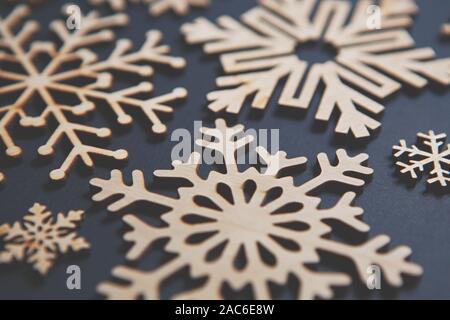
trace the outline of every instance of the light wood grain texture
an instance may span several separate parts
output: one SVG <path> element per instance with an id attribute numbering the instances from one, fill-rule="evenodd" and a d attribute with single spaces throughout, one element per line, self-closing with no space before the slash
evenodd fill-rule
<path id="1" fill-rule="evenodd" d="M 93 146 L 83 140 L 80 134 L 86 134 L 103 138 L 110 137 L 111 131 L 107 128 L 98 128 L 74 122 L 73 117 L 82 117 L 95 110 L 98 101 L 103 101 L 115 114 L 120 124 L 129 124 L 134 120 L 127 112 L 127 108 L 136 108 L 141 110 L 152 124 L 151 131 L 160 134 L 166 132 L 166 127 L 160 120 L 159 113 L 170 113 L 174 110 L 166 104 L 187 96 L 186 89 L 178 88 L 167 94 L 158 97 L 136 98 L 138 94 L 150 95 L 154 86 L 149 82 L 145 81 L 124 89 L 113 89 L 115 82 L 114 72 L 120 72 L 147 78 L 154 73 L 153 64 L 164 64 L 176 69 L 184 68 L 185 59 L 169 56 L 169 47 L 159 44 L 163 35 L 158 31 L 149 31 L 144 44 L 136 51 L 132 51 L 132 42 L 127 39 L 117 40 L 114 49 L 106 59 L 100 59 L 90 48 L 95 45 L 114 41 L 114 33 L 110 28 L 128 24 L 128 17 L 123 14 L 101 17 L 94 11 L 81 18 L 82 24 L 80 29 L 69 33 L 64 20 L 52 22 L 50 28 L 63 43 L 58 47 L 53 42 L 31 41 L 40 26 L 34 21 L 22 22 L 31 12 L 27 6 L 18 6 L 9 16 L 0 19 L 0 63 L 10 68 L 0 68 L 0 79 L 10 83 L 0 87 L 0 96 L 15 95 L 15 99 L 10 103 L 3 102 L 0 106 L 0 140 L 6 145 L 6 155 L 13 157 L 21 156 L 22 150 L 15 143 L 8 128 L 18 118 L 22 127 L 43 127 L 52 119 L 56 121 L 57 126 L 46 143 L 37 150 L 39 154 L 45 156 L 54 154 L 54 148 L 62 138 L 66 138 L 73 147 L 60 167 L 50 172 L 50 178 L 54 180 L 64 179 L 71 166 L 79 159 L 88 167 L 94 166 L 92 154 L 123 160 L 127 158 L 127 152 L 123 150 L 110 150 Z M 50 61 L 42 70 L 33 63 L 38 54 L 50 56 Z M 38 116 L 30 116 L 26 111 L 40 99 L 42 111 Z M 68 103 L 61 95 L 75 99 L 78 103 Z M 67 68 L 68 64 L 73 67 Z"/>
<path id="2" fill-rule="evenodd" d="M 164 13 L 168 11 L 172 11 L 178 15 L 188 15 L 190 7 L 206 7 L 210 5 L 210 0 L 89 0 L 90 3 L 94 5 L 98 5 L 106 3 L 110 5 L 113 10 L 117 11 L 121 11 L 125 10 L 128 2 L 135 3 L 133 4 L 140 3 L 147 4 L 149 9 L 149 13 L 153 16 L 159 16 Z"/>
<path id="3" fill-rule="evenodd" d="M 320 173 L 299 185 L 293 183 L 293 177 L 285 174 L 287 169 L 306 164 L 305 157 L 287 158 L 286 153 L 280 151 L 272 155 L 260 146 L 254 146 L 252 136 L 242 135 L 244 127 L 240 125 L 228 128 L 223 120 L 218 119 L 215 128 L 202 128 L 203 138 L 196 142 L 207 152 L 214 151 L 220 155 L 225 167 L 225 172 L 218 172 L 213 167 L 205 178 L 197 174 L 202 160 L 200 153 L 193 152 L 187 162 L 174 161 L 172 170 L 155 170 L 155 176 L 166 179 L 184 179 L 190 185 L 177 188 L 178 196 L 174 197 L 151 191 L 147 188 L 143 173 L 138 170 L 134 171 L 131 185 L 124 183 L 122 173 L 118 170 L 112 171 L 110 179 L 92 179 L 90 184 L 101 189 L 93 197 L 93 201 L 102 201 L 114 197 L 113 203 L 108 207 L 109 211 L 129 210 L 130 205 L 141 201 L 161 205 L 169 210 L 161 217 L 166 227 L 153 227 L 131 213 L 122 218 L 132 230 L 124 235 L 125 240 L 133 244 L 126 257 L 130 260 L 139 260 L 155 241 L 165 238 L 169 239 L 164 249 L 169 253 L 177 255 L 173 259 L 150 272 L 122 266 L 112 269 L 113 276 L 129 284 L 119 284 L 113 281 L 101 283 L 97 291 L 111 299 L 135 299 L 142 296 L 147 299 L 159 299 L 162 282 L 187 265 L 193 278 L 206 277 L 206 282 L 198 288 L 177 294 L 176 299 L 218 299 L 223 298 L 221 289 L 225 283 L 237 291 L 250 283 L 255 299 L 270 299 L 269 281 L 284 285 L 290 273 L 300 280 L 299 299 L 332 298 L 334 286 L 348 286 L 352 279 L 347 273 L 318 271 L 309 268 L 322 263 L 318 251 L 325 251 L 352 261 L 358 271 L 362 282 L 366 281 L 368 267 L 373 264 L 380 266 L 385 280 L 392 286 L 402 286 L 402 274 L 419 275 L 423 272 L 420 266 L 406 260 L 412 250 L 403 246 L 382 252 L 378 251 L 390 241 L 388 236 L 380 235 L 356 245 L 328 238 L 334 231 L 329 221 L 341 222 L 357 235 L 369 232 L 369 226 L 359 219 L 364 210 L 351 204 L 357 194 L 346 190 L 364 185 L 365 181 L 354 176 L 369 176 L 374 171 L 363 164 L 369 157 L 364 153 L 351 158 L 342 148 L 336 152 L 337 162 L 332 164 L 326 154 L 322 153 L 317 156 Z M 264 174 L 253 167 L 245 170 L 239 169 L 235 155 L 238 150 L 247 146 L 256 150 L 265 165 Z M 333 183 L 339 185 L 340 196 L 335 204 L 325 209 L 320 206 L 322 198 L 316 195 L 322 188 Z M 235 264 L 240 252 L 244 253 L 246 265 L 239 269 Z M 201 242 L 195 238 L 203 235 Z"/>
<path id="4" fill-rule="evenodd" d="M 83 218 L 84 212 L 80 210 L 76 211 L 71 211 L 66 215 L 59 213 L 55 220 L 52 216 L 52 212 L 46 210 L 45 206 L 36 203 L 24 217 L 22 221 L 16 222 L 12 225 L 5 224 L 0 226 L 0 236 L 5 243 L 3 248 L 0 252 L 0 263 L 10 263 L 18 261 L 22 261 L 31 264 L 33 268 L 43 275 L 46 275 L 59 255 L 64 254 L 71 250 L 75 252 L 90 248 L 90 244 L 76 233 L 76 229 Z"/>
<path id="5" fill-rule="evenodd" d="M 265 109 L 278 85 L 282 83 L 282 91 L 278 101 L 281 106 L 304 109 L 310 108 L 313 96 L 320 93 L 321 98 L 315 117 L 319 121 L 329 121 L 335 110 L 339 114 L 335 131 L 344 134 L 352 133 L 356 138 L 367 137 L 381 125 L 375 117 L 383 111 L 382 100 L 400 90 L 403 82 L 418 89 L 425 87 L 429 79 L 445 85 L 450 84 L 450 58 L 433 60 L 435 53 L 432 48 L 414 48 L 414 40 L 406 29 L 413 23 L 412 16 L 417 10 L 413 0 L 383 0 L 380 4 L 381 29 L 369 29 L 367 8 L 376 1 L 360 0 L 353 9 L 350 1 L 314 0 L 260 0 L 260 5 L 244 13 L 239 21 L 227 16 L 219 17 L 216 24 L 204 18 L 198 18 L 194 22 L 183 25 L 182 31 L 188 44 L 203 44 L 205 54 L 218 54 L 225 74 L 217 78 L 217 86 L 221 89 L 208 94 L 209 109 L 215 112 L 239 113 L 248 100 L 254 109 Z M 312 41 L 322 41 L 331 46 L 337 51 L 334 60 L 311 64 L 302 59 L 302 44 Z M 319 89 L 321 84 L 325 85 L 323 92 Z M 295 54 L 297 45 L 299 54 Z"/>
<path id="6" fill-rule="evenodd" d="M 393 146 L 394 153 L 394 157 L 399 159 L 396 164 L 402 174 L 409 174 L 412 179 L 419 179 L 418 174 L 426 172 L 431 176 L 427 179 L 428 184 L 438 184 L 443 187 L 448 187 L 450 184 L 450 144 L 445 143 L 446 133 L 435 134 L 431 129 L 428 133 L 418 133 L 419 144 L 408 147 L 404 139 L 400 140 L 399 145 Z"/>

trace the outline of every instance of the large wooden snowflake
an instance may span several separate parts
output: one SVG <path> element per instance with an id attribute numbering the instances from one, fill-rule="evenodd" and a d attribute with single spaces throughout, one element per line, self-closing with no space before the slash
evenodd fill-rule
<path id="1" fill-rule="evenodd" d="M 56 219 L 53 219 L 51 211 L 47 211 L 45 206 L 35 203 L 21 222 L 15 222 L 12 226 L 7 224 L 0 226 L 0 237 L 2 237 L 5 244 L 4 249 L 0 251 L 0 263 L 10 263 L 14 261 L 24 261 L 30 264 L 41 274 L 45 275 L 53 265 L 58 255 L 67 253 L 70 250 L 76 252 L 90 247 L 89 243 L 83 238 L 78 236 L 75 230 L 83 218 L 84 211 L 71 211 L 66 215 L 59 213 Z"/>
<path id="2" fill-rule="evenodd" d="M 135 97 L 141 94 L 149 94 L 154 87 L 148 82 L 142 82 L 134 86 L 119 90 L 111 90 L 115 78 L 111 72 L 122 72 L 147 78 L 153 74 L 152 63 L 164 64 L 174 68 L 184 68 L 185 59 L 169 56 L 169 47 L 159 44 L 162 36 L 159 31 L 148 31 L 146 41 L 138 51 L 130 52 L 132 45 L 131 41 L 124 39 L 117 41 L 114 50 L 105 60 L 100 59 L 89 47 L 114 40 L 114 33 L 109 28 L 125 25 L 129 19 L 123 14 L 101 17 L 94 11 L 81 18 L 82 27 L 72 33 L 68 31 L 64 21 L 56 21 L 51 24 L 51 29 L 62 42 L 58 49 L 54 43 L 38 41 L 28 43 L 38 29 L 38 23 L 30 21 L 21 26 L 21 21 L 31 12 L 27 6 L 18 6 L 9 16 L 0 19 L 0 80 L 5 82 L 0 88 L 0 139 L 6 146 L 6 155 L 17 158 L 21 153 L 21 149 L 14 142 L 7 128 L 18 118 L 22 127 L 41 127 L 46 125 L 50 118 L 55 119 L 58 125 L 45 145 L 41 146 L 38 151 L 41 155 L 53 155 L 55 145 L 64 137 L 73 145 L 61 167 L 51 172 L 50 177 L 55 180 L 63 179 L 69 169 L 79 157 L 86 166 L 93 166 L 92 153 L 117 159 L 124 159 L 128 156 L 125 150 L 113 151 L 89 145 L 81 139 L 82 134 L 94 135 L 101 138 L 110 137 L 111 131 L 107 128 L 97 128 L 74 122 L 73 117 L 83 116 L 95 109 L 97 100 L 104 100 L 115 114 L 120 124 L 128 124 L 134 119 L 125 111 L 128 107 L 140 109 L 153 125 L 151 129 L 156 133 L 162 133 L 167 130 L 157 113 L 169 113 L 174 110 L 165 104 L 186 96 L 186 90 L 179 87 L 166 95 L 145 99 Z M 43 101 L 42 112 L 37 116 L 30 116 L 27 111 L 37 98 Z M 47 65 L 41 69 L 36 66 L 35 59 L 46 54 L 50 59 Z M 65 102 L 67 97 L 72 97 L 79 101 L 75 104 Z M 5 102 L 8 95 L 14 95 L 11 103 Z"/>
<path id="3" fill-rule="evenodd" d="M 188 42 L 194 44 L 204 44 L 204 51 L 208 54 L 220 54 L 220 60 L 226 75 L 217 78 L 217 85 L 222 89 L 208 94 L 209 108 L 215 112 L 239 113 L 247 100 L 253 97 L 251 107 L 265 110 L 276 87 L 285 79 L 278 103 L 282 106 L 305 109 L 309 108 L 314 94 L 319 91 L 319 85 L 323 82 L 324 88 L 316 115 L 316 120 L 329 121 L 334 111 L 339 111 L 335 132 L 347 134 L 351 131 L 355 137 L 366 137 L 381 124 L 373 117 L 382 112 L 384 107 L 377 101 L 399 91 L 403 82 L 417 88 L 425 87 L 428 78 L 446 85 L 450 83 L 450 59 L 430 60 L 436 56 L 432 48 L 413 49 L 414 41 L 406 29 L 412 22 L 411 15 L 417 11 L 413 0 L 380 0 L 380 28 L 369 29 L 367 9 L 376 2 L 369 0 L 360 0 L 353 9 L 349 1 L 324 0 L 319 2 L 312 0 L 260 0 L 260 5 L 243 14 L 240 22 L 228 16 L 219 17 L 216 25 L 203 17 L 183 26 L 182 30 Z M 301 45 L 307 42 L 322 40 L 335 48 L 338 53 L 334 60 L 310 65 L 301 58 Z M 300 46 L 299 57 L 295 54 L 296 46 Z"/>
<path id="4" fill-rule="evenodd" d="M 431 130 L 427 133 L 418 133 L 417 136 L 420 140 L 420 144 L 418 146 L 414 145 L 408 147 L 405 140 L 401 139 L 399 145 L 393 145 L 394 157 L 401 159 L 395 163 L 399 168 L 401 173 L 409 173 L 410 177 L 414 179 L 418 179 L 418 174 L 425 171 L 429 172 L 430 178 L 426 181 L 430 184 L 439 183 L 440 186 L 445 187 L 450 185 L 450 144 L 445 144 L 446 133 L 436 134 Z M 407 161 L 401 161 L 406 158 Z"/>
<path id="5" fill-rule="evenodd" d="M 171 10 L 180 15 L 184 15 L 188 14 L 190 6 L 197 7 L 204 7 L 209 6 L 210 0 L 130 0 L 130 2 L 135 3 L 141 3 L 148 4 L 150 14 L 154 16 L 158 16 L 166 12 Z M 127 4 L 127 0 L 89 0 L 89 2 L 95 5 L 103 4 L 105 2 L 109 4 L 113 10 L 117 11 L 121 11 L 125 9 Z"/>
<path id="6" fill-rule="evenodd" d="M 122 266 L 113 269 L 113 275 L 129 284 L 110 282 L 99 284 L 98 291 L 111 299 L 160 298 L 160 284 L 182 268 L 188 266 L 192 277 L 207 277 L 206 282 L 199 288 L 179 294 L 176 298 L 191 299 L 210 299 L 223 298 L 221 290 L 226 283 L 237 291 L 250 283 L 255 298 L 262 299 L 270 298 L 269 282 L 284 284 L 291 273 L 301 282 L 298 298 L 332 298 L 332 286 L 350 285 L 351 279 L 348 274 L 313 270 L 309 267 L 322 263 L 318 251 L 324 251 L 347 258 L 354 263 L 363 282 L 367 276 L 367 268 L 373 264 L 380 267 L 387 282 L 394 286 L 402 285 L 402 274 L 420 275 L 422 270 L 419 266 L 406 260 L 412 251 L 407 247 L 399 247 L 389 251 L 380 252 L 381 248 L 388 244 L 389 236 L 381 235 L 356 245 L 332 239 L 328 236 L 335 233 L 329 222 L 338 221 L 346 225 L 356 233 L 367 233 L 370 227 L 358 218 L 363 213 L 362 209 L 352 205 L 355 193 L 342 191 L 341 198 L 330 208 L 320 208 L 321 198 L 311 194 L 329 183 L 340 183 L 340 190 L 350 187 L 362 186 L 365 182 L 354 175 L 367 176 L 373 171 L 362 163 L 368 159 L 366 153 L 351 157 L 342 149 L 337 151 L 337 163 L 333 165 L 324 153 L 317 155 L 321 173 L 300 185 L 294 185 L 292 176 L 283 175 L 284 170 L 306 163 L 306 157 L 288 158 L 283 151 L 272 155 L 263 148 L 254 146 L 252 136 L 243 134 L 244 127 L 240 125 L 228 128 L 223 120 L 218 119 L 215 128 L 201 128 L 204 137 L 196 142 L 205 148 L 204 152 L 219 154 L 225 165 L 225 173 L 212 169 L 206 178 L 199 177 L 198 170 L 203 157 L 194 151 L 187 162 L 175 161 L 171 170 L 156 170 L 155 175 L 162 178 L 186 179 L 190 185 L 178 188 L 178 197 L 167 196 L 147 190 L 142 171 L 134 171 L 132 185 L 125 184 L 121 172 L 114 169 L 109 180 L 93 179 L 90 183 L 102 190 L 93 196 L 94 201 L 102 201 L 111 197 L 116 199 L 108 208 L 112 213 L 125 208 L 136 202 L 143 201 L 161 205 L 170 209 L 162 217 L 167 227 L 153 227 L 133 215 L 126 215 L 123 220 L 134 230 L 125 234 L 124 239 L 134 244 L 126 256 L 131 260 L 139 259 L 156 240 L 164 238 L 170 239 L 164 249 L 177 257 L 151 271 L 144 271 Z M 236 154 L 239 149 L 247 146 L 254 147 L 265 165 L 264 171 L 259 171 L 254 167 L 244 170 L 238 167 Z M 235 265 L 242 253 L 245 257 L 245 265 L 239 267 Z"/>

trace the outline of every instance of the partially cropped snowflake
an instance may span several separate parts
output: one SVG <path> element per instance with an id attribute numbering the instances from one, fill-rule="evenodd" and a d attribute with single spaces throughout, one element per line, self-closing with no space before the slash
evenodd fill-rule
<path id="1" fill-rule="evenodd" d="M 394 157 L 402 159 L 406 157 L 406 161 L 397 161 L 396 164 L 400 169 L 400 173 L 409 173 L 412 179 L 418 179 L 418 173 L 425 171 L 429 172 L 430 178 L 426 181 L 430 184 L 438 183 L 443 187 L 450 185 L 450 144 L 445 144 L 446 134 L 442 133 L 437 135 L 431 130 L 427 133 L 418 133 L 417 135 L 420 140 L 420 146 L 413 145 L 408 147 L 405 140 L 401 139 L 399 145 L 393 146 L 394 153 Z"/>
<path id="2" fill-rule="evenodd" d="M 21 28 L 21 21 L 31 13 L 27 6 L 19 6 L 5 18 L 0 18 L 0 81 L 7 82 L 0 87 L 0 139 L 6 146 L 6 155 L 13 157 L 21 155 L 21 150 L 12 139 L 8 128 L 16 119 L 20 119 L 21 127 L 41 127 L 46 125 L 52 117 L 58 125 L 45 145 L 41 146 L 38 151 L 40 155 L 50 155 L 54 153 L 54 147 L 64 137 L 74 146 L 60 168 L 52 171 L 49 176 L 55 180 L 63 179 L 69 169 L 79 157 L 86 166 L 93 167 L 92 153 L 123 160 L 128 156 L 125 150 L 113 151 L 93 146 L 84 142 L 81 136 L 88 134 L 103 138 L 110 136 L 111 132 L 108 128 L 97 128 L 74 122 L 73 117 L 80 117 L 94 110 L 98 100 L 104 101 L 116 115 L 119 123 L 126 124 L 132 122 L 131 116 L 126 112 L 126 108 L 139 108 L 153 125 L 151 129 L 156 133 L 166 132 L 166 126 L 161 122 L 158 113 L 169 113 L 174 110 L 165 104 L 186 96 L 186 89 L 178 88 L 167 94 L 158 97 L 138 98 L 137 95 L 148 94 L 154 89 L 151 83 L 145 82 L 123 89 L 111 89 L 115 83 L 112 72 L 120 72 L 143 77 L 152 76 L 153 70 L 150 64 L 163 64 L 175 68 L 184 68 L 185 59 L 169 56 L 169 47 L 159 44 L 163 35 L 158 31 L 149 31 L 145 42 L 139 50 L 131 52 L 132 44 L 130 40 L 124 39 L 117 41 L 114 50 L 106 59 L 100 59 L 90 48 L 99 44 L 113 42 L 115 33 L 108 28 L 126 25 L 129 19 L 123 14 L 101 17 L 94 11 L 82 17 L 82 27 L 70 34 L 64 21 L 51 22 L 50 28 L 62 42 L 58 48 L 53 42 L 34 41 L 28 46 L 31 39 L 38 29 L 38 24 L 33 21 L 26 22 Z M 35 117 L 29 115 L 27 111 L 35 102 L 36 98 L 43 101 L 41 114 Z M 34 60 L 45 55 L 51 59 L 42 69 L 38 67 Z M 77 103 L 68 103 L 66 97 L 76 99 Z M 4 97 L 14 95 L 12 100 L 9 104 Z"/>
<path id="3" fill-rule="evenodd" d="M 75 230 L 83 218 L 84 211 L 71 211 L 66 215 L 59 213 L 56 220 L 52 217 L 52 213 L 46 210 L 45 206 L 35 203 L 21 222 L 15 222 L 12 226 L 7 224 L 0 226 L 0 236 L 5 244 L 4 249 L 0 249 L 0 263 L 10 263 L 14 261 L 24 261 L 30 264 L 39 272 L 44 275 L 48 273 L 49 269 L 53 266 L 58 255 L 67 253 L 70 249 L 75 252 L 90 248 L 89 243 L 83 238 L 78 235 Z"/>
<path id="4" fill-rule="evenodd" d="M 170 10 L 174 11 L 177 15 L 184 15 L 188 14 L 190 7 L 205 7 L 210 4 L 210 0 L 129 0 L 129 2 L 134 3 L 139 3 L 148 4 L 149 13 L 154 16 L 158 16 Z M 125 9 L 127 4 L 128 0 L 89 0 L 90 4 L 99 5 L 105 3 L 109 4 L 113 10 L 117 11 L 121 11 Z"/>
<path id="5" fill-rule="evenodd" d="M 402 274 L 418 275 L 422 273 L 419 266 L 405 259 L 412 253 L 408 247 L 399 247 L 389 251 L 380 251 L 389 241 L 389 236 L 381 235 L 359 244 L 349 244 L 329 237 L 334 231 L 329 221 L 338 221 L 346 225 L 357 234 L 368 232 L 369 226 L 359 219 L 364 210 L 352 205 L 355 193 L 342 191 L 340 199 L 330 208 L 321 208 L 321 198 L 311 194 L 329 183 L 340 183 L 340 191 L 348 187 L 362 186 L 365 182 L 354 175 L 367 176 L 373 171 L 362 163 L 368 159 L 366 153 L 351 157 L 342 149 L 337 151 L 337 162 L 333 165 L 324 153 L 317 155 L 321 173 L 300 185 L 295 185 L 292 176 L 283 175 L 286 169 L 306 163 L 306 158 L 302 157 L 288 159 L 283 151 L 272 155 L 262 147 L 254 146 L 265 167 L 264 173 L 253 167 L 243 170 L 238 167 L 236 154 L 238 149 L 252 146 L 252 136 L 243 134 L 244 127 L 240 125 L 228 128 L 223 120 L 216 120 L 216 128 L 202 128 L 203 138 L 196 142 L 207 151 L 221 155 L 226 168 L 224 173 L 212 169 L 205 179 L 197 173 L 202 157 L 194 151 L 186 163 L 174 162 L 172 170 L 155 170 L 155 175 L 162 178 L 186 179 L 191 185 L 178 188 L 178 197 L 172 197 L 147 190 L 142 171 L 133 171 L 133 184 L 124 184 L 121 171 L 113 170 L 110 180 L 92 179 L 91 184 L 101 189 L 92 199 L 99 202 L 111 197 L 117 198 L 107 209 L 113 212 L 123 209 L 136 202 L 143 201 L 161 205 L 171 209 L 161 217 L 167 227 L 153 227 L 133 215 L 126 215 L 123 220 L 134 230 L 125 234 L 124 239 L 134 244 L 126 256 L 131 260 L 139 259 L 152 244 L 159 239 L 169 239 L 165 249 L 177 257 L 151 271 L 144 271 L 122 266 L 113 269 L 113 275 L 129 284 L 106 282 L 99 285 L 98 291 L 110 299 L 134 299 L 140 297 L 155 299 L 160 297 L 161 283 L 176 272 L 187 266 L 193 278 L 207 277 L 206 282 L 201 286 L 191 291 L 183 292 L 175 297 L 185 299 L 211 299 L 224 298 L 222 289 L 226 283 L 237 291 L 250 283 L 255 298 L 266 299 L 271 297 L 269 283 L 285 284 L 290 273 L 295 275 L 300 282 L 299 298 L 331 298 L 333 294 L 332 287 L 350 285 L 351 277 L 345 273 L 319 271 L 310 267 L 321 264 L 320 251 L 324 251 L 347 258 L 354 263 L 362 280 L 366 282 L 367 268 L 372 264 L 380 266 L 387 282 L 394 286 L 402 285 Z M 238 264 L 241 258 L 243 254 L 245 262 L 242 266 Z"/>
<path id="6" fill-rule="evenodd" d="M 321 99 L 315 118 L 322 121 L 329 121 L 335 110 L 339 115 L 335 131 L 344 134 L 351 132 L 356 137 L 366 137 L 381 124 L 373 116 L 382 112 L 385 107 L 378 101 L 400 90 L 403 82 L 417 88 L 424 87 L 430 79 L 446 85 L 450 83 L 450 59 L 430 60 L 436 56 L 432 48 L 415 49 L 413 39 L 406 29 L 412 22 L 411 16 L 417 9 L 413 0 L 380 0 L 379 16 L 376 11 L 370 10 L 376 16 L 369 16 L 368 10 L 376 2 L 361 0 L 353 8 L 350 1 L 325 0 L 318 2 L 314 0 L 259 0 L 261 5 L 250 10 L 241 17 L 241 23 L 228 16 L 219 17 L 216 25 L 203 17 L 183 26 L 182 30 L 188 43 L 203 44 L 206 54 L 220 54 L 220 60 L 226 76 L 217 77 L 217 85 L 222 89 L 208 94 L 209 108 L 215 112 L 239 113 L 247 100 L 252 98 L 251 107 L 265 110 L 277 86 L 282 83 L 282 91 L 278 103 L 282 106 L 304 109 L 309 108 L 315 93 L 320 91 Z M 310 65 L 302 59 L 301 44 L 320 40 L 332 46 L 337 50 L 336 59 Z M 380 16 L 380 28 L 370 22 Z M 296 46 L 300 46 L 299 57 L 295 54 Z M 323 93 L 320 88 L 321 82 L 324 86 Z"/>

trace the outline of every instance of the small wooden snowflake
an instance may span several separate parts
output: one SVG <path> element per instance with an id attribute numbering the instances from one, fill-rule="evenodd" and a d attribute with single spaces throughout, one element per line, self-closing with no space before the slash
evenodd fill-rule
<path id="1" fill-rule="evenodd" d="M 52 212 L 46 210 L 46 206 L 36 203 L 30 210 L 21 222 L 15 222 L 12 226 L 7 224 L 0 226 L 0 235 L 3 239 L 5 243 L 4 248 L 0 253 L 0 263 L 10 263 L 14 261 L 24 261 L 32 265 L 37 271 L 43 275 L 47 274 L 49 270 L 53 265 L 58 255 L 67 253 L 70 249 L 74 251 L 79 251 L 90 248 L 90 244 L 76 233 L 75 229 L 83 218 L 84 212 L 80 210 L 72 210 L 66 215 L 59 213 L 55 221 L 52 216 Z"/>
<path id="2" fill-rule="evenodd" d="M 405 140 L 400 140 L 399 145 L 393 146 L 394 154 L 395 159 L 406 156 L 408 161 L 397 161 L 396 164 L 400 169 L 400 173 L 409 173 L 412 179 L 418 179 L 418 173 L 426 171 L 429 172 L 430 178 L 426 181 L 430 184 L 438 183 L 443 187 L 449 186 L 450 180 L 450 174 L 449 170 L 450 166 L 450 144 L 445 144 L 446 133 L 436 134 L 431 130 L 427 133 L 418 133 L 417 136 L 421 142 L 418 146 L 414 145 L 408 147 Z"/>

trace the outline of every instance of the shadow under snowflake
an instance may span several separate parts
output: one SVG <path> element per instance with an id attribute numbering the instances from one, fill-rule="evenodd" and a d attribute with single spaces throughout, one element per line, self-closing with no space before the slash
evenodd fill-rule
<path id="1" fill-rule="evenodd" d="M 430 60 L 436 56 L 432 48 L 413 49 L 414 41 L 406 28 L 412 24 L 411 16 L 418 10 L 413 0 L 380 0 L 380 28 L 368 28 L 368 10 L 376 1 L 359 0 L 353 9 L 350 1 L 325 0 L 318 2 L 314 0 L 260 0 L 260 5 L 243 14 L 240 22 L 228 16 L 221 16 L 215 25 L 203 17 L 181 27 L 187 42 L 193 44 L 204 44 L 204 52 L 208 54 L 220 54 L 220 59 L 224 72 L 229 75 L 216 78 L 217 86 L 224 89 L 208 93 L 209 109 L 215 112 L 224 111 L 235 114 L 239 113 L 247 100 L 253 97 L 251 107 L 257 109 L 265 109 L 278 84 L 285 80 L 278 103 L 282 106 L 304 109 L 309 109 L 315 92 L 320 92 L 321 99 L 315 117 L 319 121 L 329 121 L 336 110 L 339 114 L 335 131 L 344 134 L 352 133 L 356 138 L 368 137 L 381 124 L 374 118 L 384 110 L 383 105 L 375 100 L 385 98 L 401 89 L 402 85 L 398 80 L 416 88 L 423 88 L 428 82 L 428 78 L 445 85 L 450 84 L 450 59 Z M 302 58 L 301 49 L 298 58 L 295 54 L 295 47 L 321 39 L 338 51 L 334 60 L 310 65 Z M 322 82 L 324 86 L 323 93 L 319 88 Z"/>
<path id="2" fill-rule="evenodd" d="M 341 191 L 346 187 L 359 187 L 365 185 L 365 181 L 355 176 L 368 176 L 374 171 L 363 164 L 368 158 L 366 153 L 351 157 L 342 149 L 337 151 L 337 163 L 333 166 L 326 154 L 320 153 L 317 158 L 321 172 L 301 185 L 294 185 L 293 177 L 285 175 L 286 170 L 306 163 L 306 157 L 288 158 L 283 151 L 272 155 L 259 145 L 254 148 L 265 165 L 264 174 L 253 167 L 243 170 L 238 169 L 236 153 L 242 148 L 251 147 L 252 136 L 243 134 L 244 128 L 241 124 L 230 128 L 220 118 L 216 123 L 216 128 L 202 128 L 203 138 L 195 142 L 206 150 L 221 155 L 225 169 L 224 173 L 212 169 L 204 179 L 197 173 L 203 156 L 194 151 L 187 162 L 174 161 L 172 170 L 158 170 L 154 173 L 157 177 L 187 180 L 191 185 L 178 187 L 178 197 L 175 198 L 147 190 L 142 171 L 133 171 L 133 184 L 124 184 L 122 173 L 118 170 L 113 171 L 109 180 L 94 178 L 90 183 L 102 190 L 93 196 L 93 201 L 102 201 L 111 197 L 116 199 L 107 209 L 116 212 L 142 201 L 170 208 L 161 218 L 167 227 L 153 227 L 134 215 L 126 215 L 123 219 L 133 230 L 125 234 L 124 239 L 134 244 L 127 254 L 127 260 L 139 260 L 149 247 L 159 239 L 168 239 L 165 251 L 176 255 L 173 259 L 151 271 L 144 271 L 122 266 L 113 269 L 113 276 L 129 284 L 109 282 L 102 283 L 97 287 L 100 293 L 112 299 L 160 298 L 161 284 L 175 273 L 188 265 L 192 278 L 207 277 L 205 284 L 196 289 L 178 294 L 175 298 L 190 299 L 212 299 L 223 298 L 222 288 L 226 284 L 237 290 L 250 284 L 255 298 L 266 299 L 271 297 L 269 282 L 284 284 L 291 273 L 300 281 L 299 298 L 331 298 L 333 294 L 332 286 L 342 286 L 351 284 L 351 277 L 345 273 L 316 271 L 310 267 L 321 263 L 319 250 L 349 259 L 356 267 L 363 282 L 367 276 L 367 268 L 373 264 L 380 267 L 387 282 L 394 286 L 402 286 L 402 274 L 419 276 L 422 272 L 421 267 L 406 260 L 412 250 L 403 246 L 387 251 L 379 251 L 390 242 L 388 235 L 380 235 L 357 245 L 350 244 L 329 238 L 336 231 L 328 222 L 339 221 L 359 235 L 369 232 L 369 226 L 359 219 L 364 210 L 352 205 L 356 193 Z M 339 183 L 340 199 L 331 208 L 319 208 L 322 198 L 310 194 L 331 183 Z M 243 253 L 246 264 L 237 268 L 236 262 Z"/>

